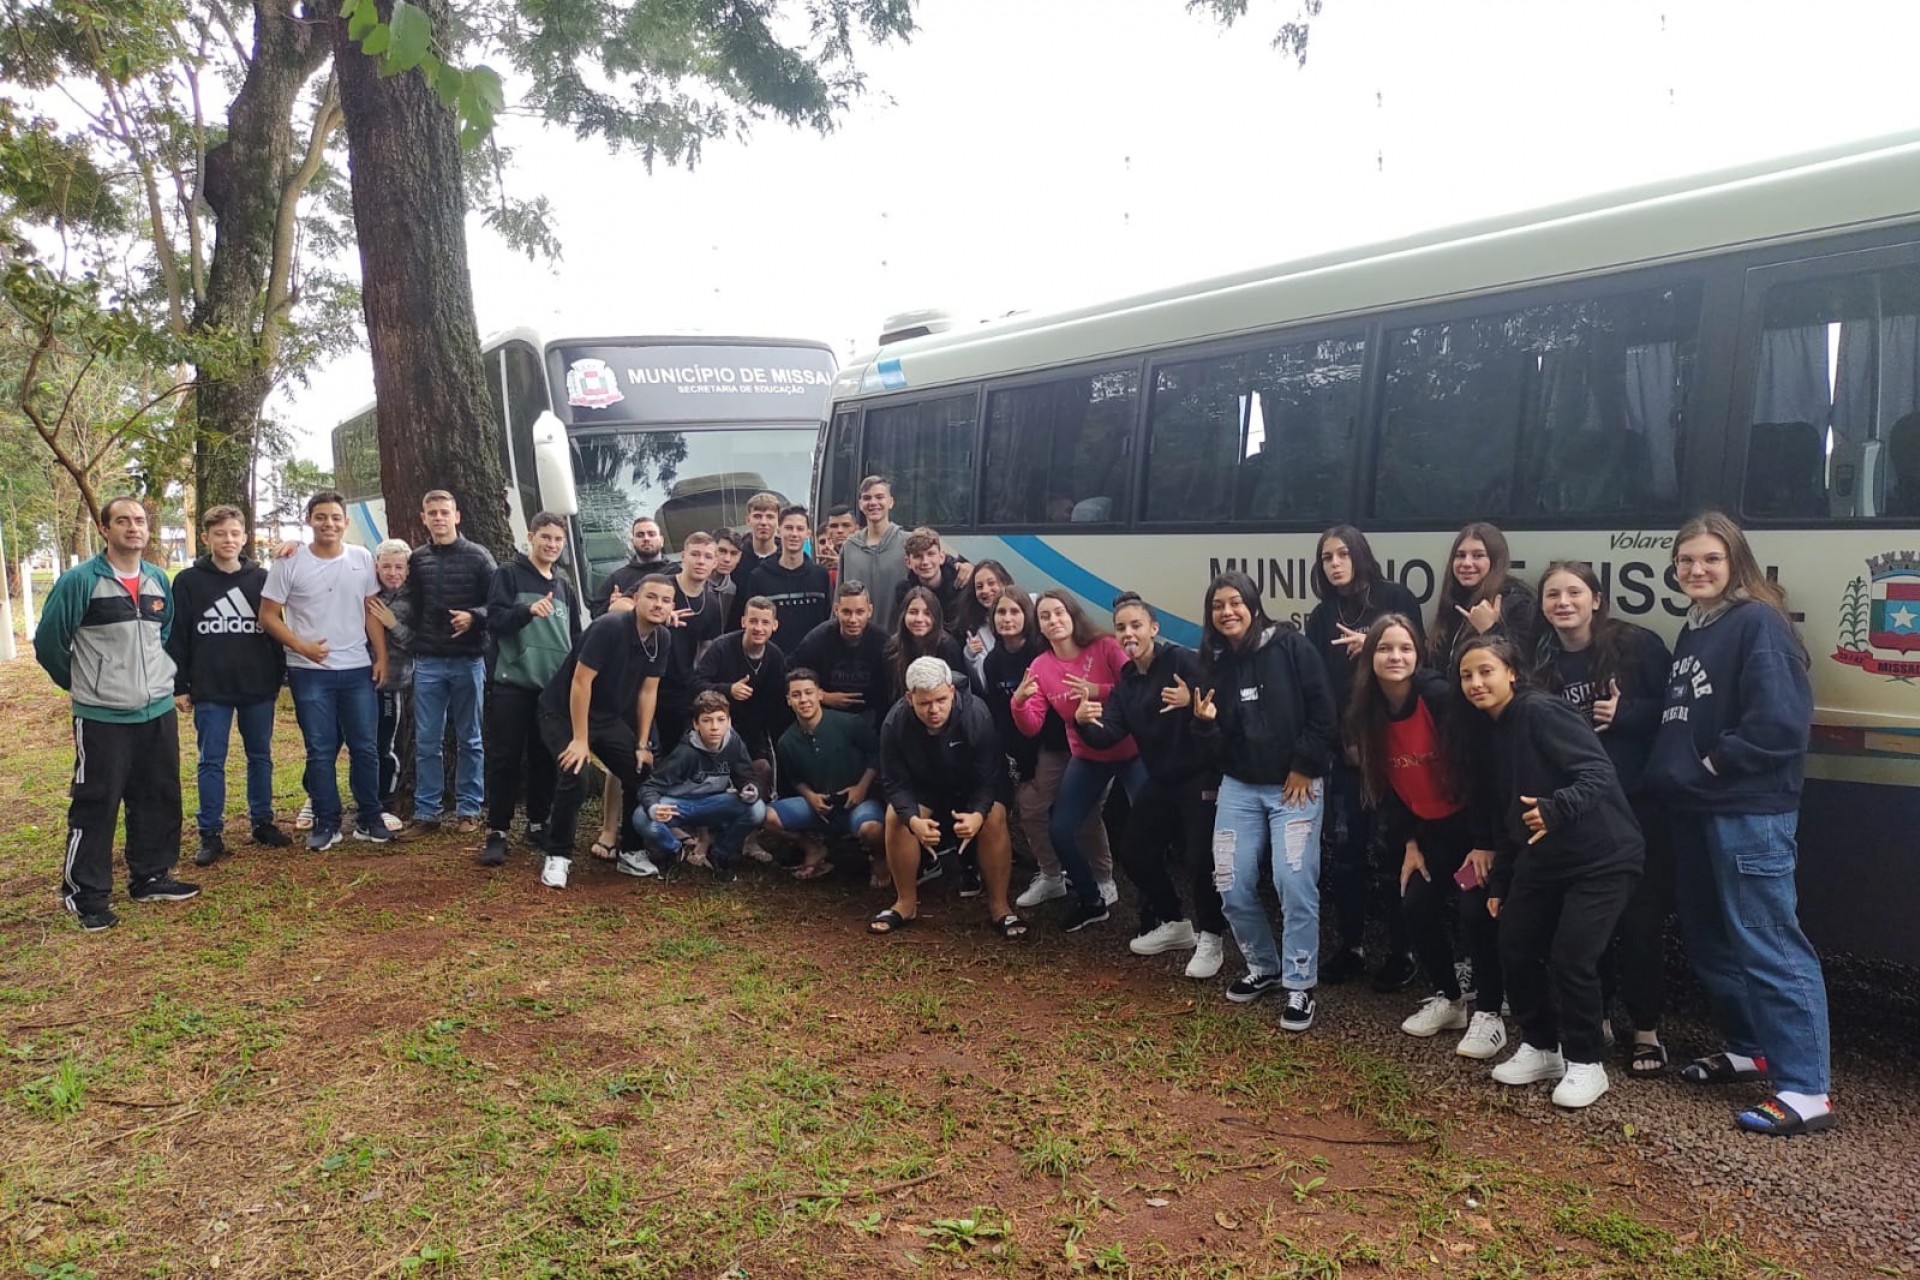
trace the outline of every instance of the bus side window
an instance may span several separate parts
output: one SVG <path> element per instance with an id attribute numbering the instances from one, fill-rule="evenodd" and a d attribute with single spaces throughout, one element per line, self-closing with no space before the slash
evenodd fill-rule
<path id="1" fill-rule="evenodd" d="M 994 391 L 988 397 L 982 520 L 990 524 L 1105 523 L 1124 519 L 1127 505 L 1130 443 L 1138 390 L 1138 373 L 1130 367 L 1038 385 Z"/>
<path id="2" fill-rule="evenodd" d="M 1920 514 L 1920 266 L 1897 266 L 1783 281 L 1768 286 L 1763 299 L 1741 510 L 1747 515 L 1808 521 L 1873 517 L 1910 519 Z"/>
<path id="3" fill-rule="evenodd" d="M 945 531 L 967 525 L 973 484 L 972 467 L 976 393 L 971 390 L 959 395 L 868 409 L 865 416 L 863 474 L 877 474 L 889 478 L 896 501 L 894 521 L 911 527 L 924 523 Z"/>
<path id="4" fill-rule="evenodd" d="M 837 504 L 857 506 L 858 497 L 856 487 L 863 476 L 858 467 L 857 435 L 860 412 L 858 405 L 839 410 L 832 419 L 825 445 L 820 505 L 822 512 Z"/>

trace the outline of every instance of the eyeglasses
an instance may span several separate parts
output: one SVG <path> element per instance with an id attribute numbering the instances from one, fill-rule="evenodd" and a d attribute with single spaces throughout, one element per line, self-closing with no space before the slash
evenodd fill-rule
<path id="1" fill-rule="evenodd" d="M 1725 566 L 1729 557 L 1723 553 L 1710 553 L 1701 557 L 1680 556 L 1675 559 L 1675 566 L 1682 570 L 1690 570 L 1696 568 L 1715 568 Z"/>

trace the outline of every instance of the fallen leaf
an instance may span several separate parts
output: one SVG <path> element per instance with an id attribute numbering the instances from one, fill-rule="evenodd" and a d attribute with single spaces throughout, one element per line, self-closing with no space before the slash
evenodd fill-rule
<path id="1" fill-rule="evenodd" d="M 1160 1208 L 1167 1207 L 1170 1202 L 1167 1198 L 1161 1197 L 1148 1197 L 1145 1202 L 1150 1207 Z"/>
<path id="2" fill-rule="evenodd" d="M 1237 1230 L 1241 1224 L 1225 1210 L 1215 1210 L 1214 1219 L 1218 1225 L 1227 1230 Z"/>

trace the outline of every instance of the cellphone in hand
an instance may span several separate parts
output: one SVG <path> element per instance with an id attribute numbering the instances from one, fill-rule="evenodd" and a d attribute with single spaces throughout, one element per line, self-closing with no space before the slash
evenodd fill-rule
<path id="1" fill-rule="evenodd" d="M 1477 863 L 1470 860 L 1464 862 L 1454 875 L 1455 882 L 1464 891 L 1470 891 L 1482 888 L 1484 881 Z"/>

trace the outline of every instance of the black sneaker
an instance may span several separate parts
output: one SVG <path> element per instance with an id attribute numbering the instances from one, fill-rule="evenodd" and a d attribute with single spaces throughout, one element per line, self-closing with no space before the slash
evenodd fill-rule
<path id="1" fill-rule="evenodd" d="M 387 829 L 383 821 L 377 818 L 370 824 L 364 821 L 356 822 L 352 832 L 352 838 L 357 841 L 379 844 L 394 844 L 396 839 L 394 833 Z"/>
<path id="2" fill-rule="evenodd" d="M 939 852 L 928 852 L 923 849 L 917 880 L 917 885 L 924 885 L 940 878 L 944 873 L 943 860 Z"/>
<path id="3" fill-rule="evenodd" d="M 291 846 L 291 839 L 272 822 L 256 823 L 252 829 L 252 841 L 256 844 L 267 847 L 282 848 Z"/>
<path id="4" fill-rule="evenodd" d="M 308 834 L 305 847 L 310 852 L 323 852 L 341 844 L 342 836 L 338 828 L 316 828 Z"/>
<path id="5" fill-rule="evenodd" d="M 732 863 L 715 860 L 710 857 L 709 866 L 713 880 L 717 883 L 726 884 L 735 883 L 738 879 L 738 871 Z"/>
<path id="6" fill-rule="evenodd" d="M 984 889 L 981 873 L 977 865 L 962 862 L 959 873 L 959 896 L 964 899 L 981 897 Z"/>
<path id="7" fill-rule="evenodd" d="M 102 932 L 113 928 L 118 922 L 118 917 L 109 908 L 103 907 L 95 911 L 87 912 L 75 912 L 79 927 L 85 932 Z"/>
<path id="8" fill-rule="evenodd" d="M 1077 932 L 1089 926 L 1107 921 L 1110 917 L 1109 909 L 1104 901 L 1097 899 L 1091 904 L 1084 903 L 1076 899 L 1068 908 L 1062 920 L 1063 931 L 1067 933 Z"/>
<path id="9" fill-rule="evenodd" d="M 1383 993 L 1401 990 L 1411 984 L 1418 975 L 1419 970 L 1411 955 L 1401 952 L 1388 957 L 1374 976 L 1371 984 L 1374 990 Z"/>
<path id="10" fill-rule="evenodd" d="M 1286 1031 L 1301 1032 L 1311 1028 L 1317 1008 L 1312 990 L 1289 990 L 1286 994 L 1286 1001 L 1280 1016 L 1280 1025 Z"/>
<path id="11" fill-rule="evenodd" d="M 185 901 L 197 896 L 200 891 L 199 886 L 175 879 L 170 875 L 164 875 L 130 887 L 130 898 L 136 902 Z"/>
<path id="12" fill-rule="evenodd" d="M 1226 991 L 1227 999 L 1237 1003 L 1250 1003 L 1281 988 L 1281 978 L 1279 974 L 1262 974 L 1249 972 L 1230 984 Z"/>
<path id="13" fill-rule="evenodd" d="M 489 832 L 482 851 L 478 859 L 480 865 L 494 867 L 505 865 L 508 860 L 507 835 L 498 830 Z"/>
<path id="14" fill-rule="evenodd" d="M 1336 953 L 1320 967 L 1320 979 L 1335 984 L 1340 984 L 1361 976 L 1365 969 L 1364 953 L 1354 948 L 1344 948 Z"/>
<path id="15" fill-rule="evenodd" d="M 202 832 L 199 838 L 199 845 L 193 857 L 193 864 L 200 867 L 209 867 L 228 854 L 222 836 L 219 832 Z"/>

